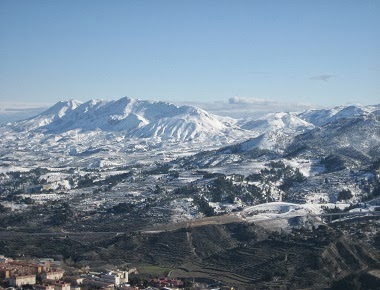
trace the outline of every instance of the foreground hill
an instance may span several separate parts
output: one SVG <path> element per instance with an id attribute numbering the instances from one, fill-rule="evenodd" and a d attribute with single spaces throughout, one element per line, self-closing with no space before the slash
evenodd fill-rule
<path id="1" fill-rule="evenodd" d="M 357 238 L 355 233 L 360 229 L 361 236 L 368 235 L 368 239 L 374 240 L 372 231 L 379 222 L 369 226 L 364 222 L 335 224 L 328 226 L 321 226 L 314 230 L 294 230 L 289 234 L 281 234 L 267 231 L 254 224 L 235 223 L 223 225 L 209 225 L 198 227 L 190 227 L 174 231 L 166 231 L 153 233 L 133 232 L 125 234 L 97 233 L 65 233 L 65 237 L 55 233 L 47 233 L 25 234 L 16 232 L 11 235 L 0 231 L 0 243 L 8 255 L 23 253 L 38 257 L 47 256 L 65 260 L 67 264 L 74 265 L 79 268 L 83 266 L 99 269 L 115 266 L 122 267 L 127 264 L 143 272 L 144 268 L 149 269 L 145 277 L 151 274 L 153 270 L 169 273 L 173 277 L 211 281 L 218 281 L 242 290 L 246 289 L 375 289 L 379 279 L 370 275 L 371 270 L 380 268 L 379 255 L 374 248 Z M 359 282 L 365 288 L 353 288 Z M 339 288 L 340 283 L 346 286 Z M 380 236 L 376 234 L 375 241 Z"/>

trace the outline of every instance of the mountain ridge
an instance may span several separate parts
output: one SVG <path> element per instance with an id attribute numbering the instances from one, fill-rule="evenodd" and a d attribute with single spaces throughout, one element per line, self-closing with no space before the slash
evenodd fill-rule
<path id="1" fill-rule="evenodd" d="M 262 116 L 237 119 L 213 115 L 199 108 L 187 105 L 179 106 L 168 102 L 139 100 L 128 97 L 124 97 L 118 100 L 111 101 L 96 99 L 83 102 L 73 100 L 61 101 L 34 117 L 12 123 L 6 127 L 18 132 L 27 131 L 35 131 L 51 134 L 60 134 L 68 131 L 75 130 L 86 132 L 99 130 L 113 132 L 124 132 L 126 137 L 135 138 L 153 138 L 161 140 L 174 140 L 179 141 L 204 140 L 229 138 L 238 142 L 245 142 L 241 149 L 248 150 L 255 148 L 282 151 L 294 141 L 297 136 L 343 119 L 364 116 L 380 116 L 380 105 L 363 106 L 359 105 L 340 106 L 328 109 L 314 109 L 301 112 L 286 112 L 272 113 Z"/>
<path id="2" fill-rule="evenodd" d="M 226 125 L 203 110 L 192 106 L 177 106 L 171 103 L 156 101 L 144 101 L 126 97 L 115 101 L 91 100 L 83 103 L 73 100 L 59 102 L 47 110 L 36 116 L 23 121 L 15 122 L 10 125 L 11 128 L 18 131 L 40 131 L 44 133 L 57 134 L 72 130 L 91 131 L 99 129 L 105 131 L 125 131 L 126 135 L 133 137 L 143 137 L 147 138 L 154 137 L 165 139 L 175 139 L 187 141 L 206 134 L 219 135 L 221 131 L 228 129 Z"/>

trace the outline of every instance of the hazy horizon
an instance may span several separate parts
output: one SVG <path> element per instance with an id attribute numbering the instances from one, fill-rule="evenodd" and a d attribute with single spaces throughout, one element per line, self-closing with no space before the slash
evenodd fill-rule
<path id="1" fill-rule="evenodd" d="M 310 109 L 322 109 L 336 107 L 334 106 L 324 106 L 302 103 L 281 102 L 268 100 L 242 98 L 236 96 L 225 101 L 211 102 L 186 102 L 165 100 L 161 100 L 162 101 L 173 103 L 178 106 L 187 105 L 198 107 L 212 114 L 239 119 L 240 118 L 259 116 L 270 113 L 283 112 L 301 112 Z M 41 113 L 57 103 L 39 103 L 1 102 L 0 100 L 0 125 L 33 117 Z M 359 103 L 343 103 L 339 105 L 364 105 Z M 121 98 L 103 99 L 108 101 L 121 99 Z M 160 100 L 145 99 L 143 100 L 156 101 Z M 59 101 L 66 101 L 70 99 L 63 99 Z M 377 105 L 380 103 L 369 104 L 372 105 Z M 83 102 L 93 100 L 90 99 Z"/>

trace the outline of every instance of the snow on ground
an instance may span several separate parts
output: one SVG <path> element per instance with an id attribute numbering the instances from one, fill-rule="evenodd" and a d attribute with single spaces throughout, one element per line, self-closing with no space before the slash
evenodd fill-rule
<path id="1" fill-rule="evenodd" d="M 304 216 L 322 213 L 322 207 L 327 207 L 331 208 L 336 207 L 343 209 L 349 206 L 349 204 L 343 204 L 345 203 L 337 204 L 328 203 L 324 204 L 298 204 L 283 202 L 272 202 L 258 205 L 245 208 L 242 212 L 236 214 L 243 219 L 248 222 L 252 222 L 265 220 L 278 219 L 285 219 L 294 217 L 299 216 Z"/>
<path id="2" fill-rule="evenodd" d="M 17 204 L 13 202 L 4 201 L 0 203 L 4 206 L 4 207 L 12 209 L 10 210 L 12 211 L 17 211 L 26 209 L 29 206 L 25 204 Z"/>
<path id="3" fill-rule="evenodd" d="M 215 167 L 212 168 L 212 172 L 215 173 L 222 173 L 227 175 L 234 174 L 240 174 L 246 176 L 250 175 L 251 174 L 258 173 L 263 169 L 267 168 L 268 167 L 264 164 L 267 162 L 257 161 L 251 161 L 247 162 L 242 162 L 235 164 L 229 164 L 225 166 Z"/>
<path id="4" fill-rule="evenodd" d="M 172 213 L 171 220 L 175 223 L 184 221 L 191 220 L 203 217 L 203 214 L 199 213 L 197 208 L 194 204 L 192 198 L 183 198 L 174 200 L 169 204 L 172 209 Z"/>
<path id="5" fill-rule="evenodd" d="M 290 160 L 288 159 L 280 159 L 285 163 L 283 164 L 288 165 L 294 168 L 298 168 L 303 175 L 307 177 L 316 175 L 325 171 L 325 167 L 324 166 L 320 164 L 320 160 L 316 159 L 307 159 L 295 158 Z"/>
<path id="6" fill-rule="evenodd" d="M 377 208 L 378 210 L 379 206 L 368 206 L 370 207 L 362 208 L 355 208 L 350 210 L 349 212 L 371 212 L 378 211 Z"/>
<path id="7" fill-rule="evenodd" d="M 209 205 L 214 209 L 215 213 L 229 213 L 241 207 L 241 203 L 235 204 L 224 203 L 214 202 L 209 202 Z"/>
<path id="8" fill-rule="evenodd" d="M 319 213 L 316 211 L 310 212 L 311 207 L 309 204 L 307 207 L 303 205 L 283 202 L 270 202 L 272 203 L 267 203 L 249 207 L 245 208 L 239 215 L 244 219 L 249 222 L 253 222 L 257 220 L 273 219 L 278 218 L 284 218 L 289 215 L 293 216 L 298 214 L 301 215 L 306 215 L 310 213 Z"/>
<path id="9" fill-rule="evenodd" d="M 19 195 L 23 198 L 31 198 L 36 202 L 41 204 L 47 201 L 58 200 L 62 199 L 63 197 L 64 196 L 52 193 L 47 193 L 49 194 L 21 194 Z"/>
<path id="10" fill-rule="evenodd" d="M 312 192 L 305 195 L 305 199 L 308 204 L 320 204 L 329 202 L 331 197 L 331 194 L 325 193 L 316 193 Z"/>

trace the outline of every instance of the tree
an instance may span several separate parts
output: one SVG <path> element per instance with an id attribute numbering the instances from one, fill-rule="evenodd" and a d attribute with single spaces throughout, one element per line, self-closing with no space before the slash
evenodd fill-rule
<path id="1" fill-rule="evenodd" d="M 61 204 L 61 205 L 54 209 L 50 220 L 51 224 L 55 226 L 59 226 L 64 224 L 73 216 L 73 212 L 70 207 L 70 205 L 66 202 L 65 202 Z"/>
<path id="2" fill-rule="evenodd" d="M 9 211 L 9 208 L 6 207 L 1 204 L 0 205 L 0 213 L 3 213 Z"/>
<path id="3" fill-rule="evenodd" d="M 351 199 L 353 196 L 350 190 L 345 189 L 343 190 L 342 191 L 338 193 L 338 201 L 341 201 Z"/>
<path id="4" fill-rule="evenodd" d="M 206 199 L 202 196 L 195 196 L 193 200 L 194 202 L 194 204 L 196 204 L 200 212 L 204 213 L 207 216 L 211 216 L 215 215 L 215 211 L 214 210 L 209 204 Z"/>
<path id="5" fill-rule="evenodd" d="M 129 279 L 129 282 L 131 286 L 140 286 L 141 284 L 141 279 L 138 277 L 133 277 Z"/>

